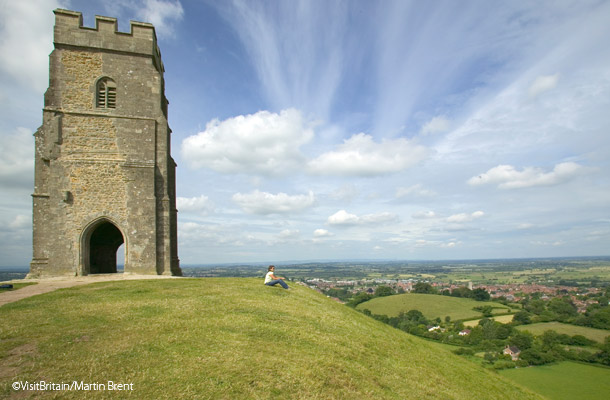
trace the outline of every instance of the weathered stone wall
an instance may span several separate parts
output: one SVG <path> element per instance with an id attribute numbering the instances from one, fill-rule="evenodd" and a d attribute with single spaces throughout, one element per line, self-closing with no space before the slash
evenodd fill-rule
<path id="1" fill-rule="evenodd" d="M 82 27 L 82 14 L 64 10 L 56 10 L 55 49 L 50 56 L 50 84 L 45 96 L 42 125 L 36 133 L 36 157 L 34 199 L 33 257 L 30 275 L 89 274 L 89 237 L 102 221 L 111 222 L 122 232 L 125 245 L 125 272 L 164 274 L 180 274 L 177 250 L 175 195 L 175 164 L 170 154 L 170 131 L 167 121 L 167 101 L 164 94 L 163 68 L 152 25 L 132 22 L 130 34 L 117 32 L 116 19 L 96 16 L 96 29 Z M 112 80 L 116 86 L 116 106 L 107 108 L 96 104 L 97 82 L 103 78 Z"/>

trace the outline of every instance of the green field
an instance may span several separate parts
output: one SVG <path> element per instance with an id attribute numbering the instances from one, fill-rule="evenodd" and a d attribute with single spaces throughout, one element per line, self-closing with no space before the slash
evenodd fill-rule
<path id="1" fill-rule="evenodd" d="M 500 315 L 502 316 L 498 316 L 491 318 L 496 321 L 504 324 L 512 322 L 513 316 L 514 315 Z M 477 320 L 472 320 L 464 321 L 464 325 L 468 327 L 473 327 L 478 325 L 480 320 L 481 319 L 475 319 Z"/>
<path id="2" fill-rule="evenodd" d="M 346 399 L 367 398 L 390 399 L 471 399 L 473 393 L 484 393 L 487 399 L 515 399 L 538 398 L 536 394 L 432 344 L 379 322 L 305 287 L 296 285 L 289 291 L 262 285 L 260 279 L 238 278 L 185 279 L 106 282 L 60 290 L 26 299 L 0 307 L 0 319 L 11 322 L 0 325 L 0 397 L 29 398 L 64 398 L 227 399 L 291 398 L 296 399 Z M 55 383 L 78 381 L 96 383 L 111 381 L 133 384 L 133 392 L 79 391 L 14 392 L 11 382 L 42 380 Z"/>
<path id="3" fill-rule="evenodd" d="M 500 374 L 553 400 L 585 400 L 610 398 L 610 368 L 599 367 L 571 362 L 562 362 L 557 364 L 526 368 L 502 370 Z"/>
<path id="4" fill-rule="evenodd" d="M 372 314 L 380 314 L 390 316 L 397 316 L 402 312 L 407 312 L 414 309 L 421 311 L 428 319 L 433 319 L 439 317 L 444 320 L 445 316 L 450 316 L 452 320 L 476 319 L 482 317 L 481 313 L 473 310 L 473 308 L 487 305 L 494 307 L 494 314 L 502 314 L 511 311 L 508 307 L 496 302 L 482 302 L 471 299 L 427 294 L 402 294 L 376 298 L 358 305 L 357 309 L 362 310 L 366 309 L 370 310 Z"/>
<path id="5" fill-rule="evenodd" d="M 540 335 L 547 330 L 552 330 L 558 333 L 572 336 L 577 335 L 581 335 L 593 340 L 600 342 L 600 343 L 604 341 L 605 337 L 610 336 L 610 331 L 606 330 L 560 323 L 561 322 L 547 322 L 545 323 L 538 323 L 534 324 L 517 326 L 516 328 L 520 330 L 527 331 L 535 335 Z"/>

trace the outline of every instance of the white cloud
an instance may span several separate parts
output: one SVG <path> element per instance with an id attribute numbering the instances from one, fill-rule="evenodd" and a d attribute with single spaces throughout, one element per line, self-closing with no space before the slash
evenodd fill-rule
<path id="1" fill-rule="evenodd" d="M 329 237 L 333 235 L 332 233 L 325 229 L 317 229 L 313 232 L 313 236 L 316 238 Z"/>
<path id="2" fill-rule="evenodd" d="M 552 172 L 544 172 L 541 168 L 527 167 L 520 171 L 516 170 L 512 165 L 499 165 L 478 176 L 473 177 L 468 180 L 468 184 L 475 186 L 487 184 L 497 184 L 500 189 L 510 189 L 531 187 L 538 186 L 549 186 L 561 184 L 581 174 L 585 171 L 585 167 L 573 162 L 564 162 L 556 165 Z"/>
<path id="3" fill-rule="evenodd" d="M 530 223 L 522 223 L 517 226 L 517 229 L 521 230 L 525 230 L 532 229 L 534 226 L 534 224 Z"/>
<path id="4" fill-rule="evenodd" d="M 352 184 L 346 184 L 341 187 L 333 191 L 330 195 L 331 199 L 347 202 L 351 201 L 358 196 L 359 192 L 358 188 Z"/>
<path id="5" fill-rule="evenodd" d="M 285 229 L 279 233 L 278 237 L 283 240 L 294 239 L 298 238 L 300 236 L 300 232 L 299 230 L 295 230 Z"/>
<path id="6" fill-rule="evenodd" d="M 179 0 L 114 0 L 111 2 L 105 2 L 104 6 L 105 12 L 108 16 L 115 17 L 128 14 L 130 19 L 135 17 L 138 21 L 154 24 L 157 37 L 175 37 L 174 26 L 177 22 L 181 21 L 184 15 L 184 11 Z"/>
<path id="7" fill-rule="evenodd" d="M 348 213 L 345 210 L 341 210 L 328 217 L 327 223 L 331 225 L 355 225 L 359 223 L 359 218 L 357 215 Z"/>
<path id="8" fill-rule="evenodd" d="M 314 193 L 310 191 L 307 195 L 290 195 L 283 193 L 273 194 L 256 190 L 248 194 L 237 193 L 233 195 L 232 200 L 248 213 L 264 215 L 273 214 L 284 214 L 298 212 L 302 211 L 314 205 L 315 201 Z"/>
<path id="9" fill-rule="evenodd" d="M 137 9 L 137 13 L 138 17 L 142 18 L 144 22 L 148 22 L 153 24 L 158 35 L 174 37 L 173 24 L 181 20 L 183 16 L 184 12 L 180 1 L 144 0 L 144 7 Z"/>
<path id="10" fill-rule="evenodd" d="M 420 132 L 422 135 L 426 135 L 444 132 L 448 130 L 451 126 L 449 120 L 442 116 L 436 116 L 429 121 L 421 128 Z"/>
<path id="11" fill-rule="evenodd" d="M 559 78 L 559 74 L 557 73 L 553 75 L 538 76 L 531 85 L 528 90 L 528 95 L 531 97 L 535 97 L 542 93 L 552 89 L 556 87 Z"/>
<path id="12" fill-rule="evenodd" d="M 346 212 L 345 210 L 341 210 L 328 217 L 327 222 L 329 225 L 338 226 L 365 225 L 369 225 L 393 223 L 399 220 L 397 215 L 392 213 L 386 212 L 371 214 L 360 216 Z"/>
<path id="13" fill-rule="evenodd" d="M 9 223 L 9 228 L 14 229 L 21 229 L 28 228 L 32 226 L 32 217 L 29 215 L 23 215 L 19 214 L 14 218 L 12 222 Z"/>
<path id="14" fill-rule="evenodd" d="M 464 213 L 456 214 L 452 215 L 447 218 L 447 222 L 454 223 L 459 223 L 470 222 L 476 219 L 480 218 L 484 216 L 484 212 L 482 211 L 476 211 L 470 214 Z"/>
<path id="15" fill-rule="evenodd" d="M 48 70 L 49 64 L 48 57 L 53 48 L 52 36 L 53 32 L 54 16 L 51 10 L 61 7 L 65 7 L 64 2 L 49 0 L 33 0 L 25 1 L 1 0 L 0 6 L 0 53 L 4 55 L 0 64 L 0 70 L 26 87 L 36 91 L 42 93 L 48 84 Z"/>
<path id="16" fill-rule="evenodd" d="M 0 184 L 4 187 L 24 187 L 31 188 L 33 183 L 34 157 L 34 139 L 30 130 L 23 128 L 17 128 L 13 134 L 4 136 L 0 144 Z"/>
<path id="17" fill-rule="evenodd" d="M 413 197 L 428 197 L 433 196 L 436 194 L 435 192 L 424 188 L 421 184 L 417 184 L 409 187 L 401 187 L 397 188 L 395 196 L 396 198 Z"/>
<path id="18" fill-rule="evenodd" d="M 187 212 L 194 213 L 202 215 L 207 215 L 214 211 L 214 205 L 207 196 L 202 195 L 198 197 L 187 198 L 183 197 L 177 197 L 176 202 L 178 210 L 182 212 Z"/>
<path id="19" fill-rule="evenodd" d="M 300 112 L 294 109 L 286 109 L 279 114 L 262 111 L 255 114 L 234 117 L 224 121 L 214 120 L 208 123 L 204 131 L 185 139 L 182 143 L 182 155 L 192 168 L 210 168 L 221 173 L 258 173 L 264 175 L 281 175 L 296 169 L 304 162 L 304 158 L 299 149 L 304 144 L 308 143 L 314 135 L 313 131 L 305 122 Z"/>
<path id="20" fill-rule="evenodd" d="M 412 218 L 417 219 L 431 219 L 436 218 L 438 217 L 434 211 L 420 211 L 413 214 L 412 213 Z"/>
<path id="21" fill-rule="evenodd" d="M 425 158 L 427 150 L 424 146 L 418 145 L 404 138 L 394 139 L 382 139 L 381 143 L 375 142 L 371 136 L 363 133 L 359 133 L 348 138 L 334 151 L 325 153 L 309 162 L 309 169 L 312 173 L 322 175 L 355 176 L 374 176 L 397 172 L 407 169 Z"/>

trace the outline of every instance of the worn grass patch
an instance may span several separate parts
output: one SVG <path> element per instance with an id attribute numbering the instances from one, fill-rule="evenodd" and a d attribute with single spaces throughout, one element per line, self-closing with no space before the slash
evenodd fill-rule
<path id="1" fill-rule="evenodd" d="M 33 297 L 0 307 L 0 317 L 5 322 L 0 329 L 0 396 L 27 398 L 83 398 L 83 392 L 14 392 L 10 382 L 27 381 L 104 383 L 108 381 L 133 383 L 133 392 L 113 392 L 112 397 L 150 398 L 247 399 L 287 398 L 300 399 L 412 398 L 471 399 L 474 395 L 488 399 L 506 399 L 537 398 L 535 394 L 429 343 L 383 324 L 304 287 L 294 286 L 291 291 L 263 286 L 259 279 L 208 278 L 165 280 L 106 282 L 71 288 Z M 109 398 L 108 391 L 88 391 L 86 398 Z"/>

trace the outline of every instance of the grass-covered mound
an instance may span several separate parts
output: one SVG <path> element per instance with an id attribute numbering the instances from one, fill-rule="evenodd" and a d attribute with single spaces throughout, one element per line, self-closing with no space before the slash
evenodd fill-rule
<path id="1" fill-rule="evenodd" d="M 474 307 L 489 306 L 493 307 L 493 314 L 500 314 L 510 312 L 510 308 L 500 303 L 494 302 L 478 301 L 468 298 L 462 298 L 429 294 L 421 294 L 410 293 L 376 298 L 360 304 L 356 307 L 360 310 L 366 309 L 370 310 L 372 314 L 386 315 L 390 317 L 398 316 L 402 312 L 407 312 L 411 310 L 418 310 L 423 313 L 426 318 L 431 319 L 439 317 L 443 319 L 447 316 L 450 316 L 452 320 L 464 320 L 480 318 L 483 313 L 473 310 Z"/>
<path id="2" fill-rule="evenodd" d="M 159 399 L 164 398 L 232 399 L 259 398 L 341 399 L 376 398 L 506 399 L 537 398 L 535 394 L 431 344 L 383 324 L 304 287 L 294 285 L 291 291 L 264 286 L 259 279 L 241 279 L 219 278 L 108 282 L 65 289 L 27 299 L 0 307 L 0 357 L 1 395 L 32 397 L 83 398 L 83 392 L 14 392 L 10 384 L 15 381 L 27 381 L 104 383 L 108 381 L 133 383 L 133 392 L 92 391 L 85 394 L 89 398 L 123 397 Z"/>

